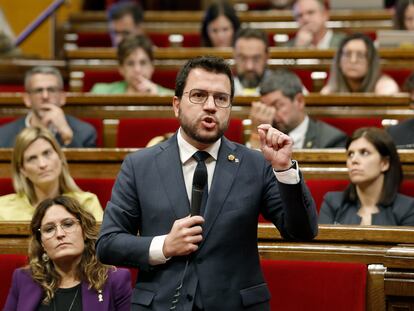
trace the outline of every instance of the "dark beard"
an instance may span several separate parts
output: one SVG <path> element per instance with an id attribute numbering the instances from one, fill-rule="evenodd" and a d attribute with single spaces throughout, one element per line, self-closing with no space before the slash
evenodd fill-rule
<path id="1" fill-rule="evenodd" d="M 187 120 L 179 110 L 179 119 L 181 127 L 186 134 L 188 136 L 195 141 L 196 141 L 202 144 L 211 144 L 215 142 L 223 136 L 225 131 L 227 130 L 229 123 L 229 119 L 225 125 L 223 125 L 219 124 L 217 133 L 213 136 L 203 136 L 198 133 L 197 128 L 197 124 L 192 123 Z"/>
<path id="2" fill-rule="evenodd" d="M 260 75 L 256 73 L 252 72 L 247 72 L 249 73 L 239 74 L 238 76 L 239 80 L 243 87 L 248 88 L 254 88 L 258 87 L 261 81 L 263 75 Z"/>

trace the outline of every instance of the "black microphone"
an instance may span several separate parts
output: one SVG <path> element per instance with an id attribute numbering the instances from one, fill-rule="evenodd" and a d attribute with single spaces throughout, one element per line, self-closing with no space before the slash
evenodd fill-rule
<path id="1" fill-rule="evenodd" d="M 207 180 L 207 170 L 203 169 L 197 169 L 197 167 L 194 173 L 192 189 L 191 208 L 191 216 L 200 215 L 201 204 L 202 202 L 202 198 Z"/>

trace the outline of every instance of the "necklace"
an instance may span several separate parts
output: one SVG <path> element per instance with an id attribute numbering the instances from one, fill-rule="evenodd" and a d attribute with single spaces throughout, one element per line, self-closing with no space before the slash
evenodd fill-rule
<path id="1" fill-rule="evenodd" d="M 78 295 L 79 287 L 78 287 L 76 291 L 73 299 L 68 310 L 69 311 L 71 311 L 76 299 L 77 295 Z M 56 311 L 55 299 L 53 299 L 54 311 Z"/>

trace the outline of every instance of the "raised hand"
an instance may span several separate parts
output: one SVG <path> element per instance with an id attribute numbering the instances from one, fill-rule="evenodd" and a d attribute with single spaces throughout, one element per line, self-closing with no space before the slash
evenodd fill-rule
<path id="1" fill-rule="evenodd" d="M 269 124 L 262 124 L 258 126 L 258 130 L 260 139 L 260 148 L 264 156 L 272 165 L 275 170 L 283 170 L 288 169 L 291 165 L 293 141 L 289 136 L 274 128 Z"/>

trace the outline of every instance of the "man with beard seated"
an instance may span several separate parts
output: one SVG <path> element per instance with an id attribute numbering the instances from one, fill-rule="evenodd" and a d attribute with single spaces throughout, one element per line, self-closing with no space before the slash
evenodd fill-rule
<path id="1" fill-rule="evenodd" d="M 234 56 L 236 72 L 236 77 L 234 78 L 235 90 L 235 95 L 240 96 L 252 96 L 259 95 L 260 90 L 259 86 L 264 76 L 268 75 L 267 62 L 269 55 L 268 51 L 269 47 L 267 35 L 264 31 L 256 29 L 246 28 L 241 28 L 236 34 L 234 44 Z"/>
<path id="2" fill-rule="evenodd" d="M 251 129 L 256 129 L 258 124 L 267 123 L 272 124 L 275 128 L 291 137 L 293 141 L 293 149 L 312 148 L 333 148 L 344 147 L 347 137 L 345 133 L 334 127 L 318 120 L 311 119 L 307 114 L 305 110 L 305 101 L 302 82 L 296 74 L 286 69 L 278 69 L 273 71 L 270 69 L 260 84 L 260 102 L 253 102 L 250 114 L 250 119 L 252 123 Z M 249 142 L 250 147 L 255 148 L 259 148 L 260 144 L 259 135 L 256 131 L 251 134 Z"/>

